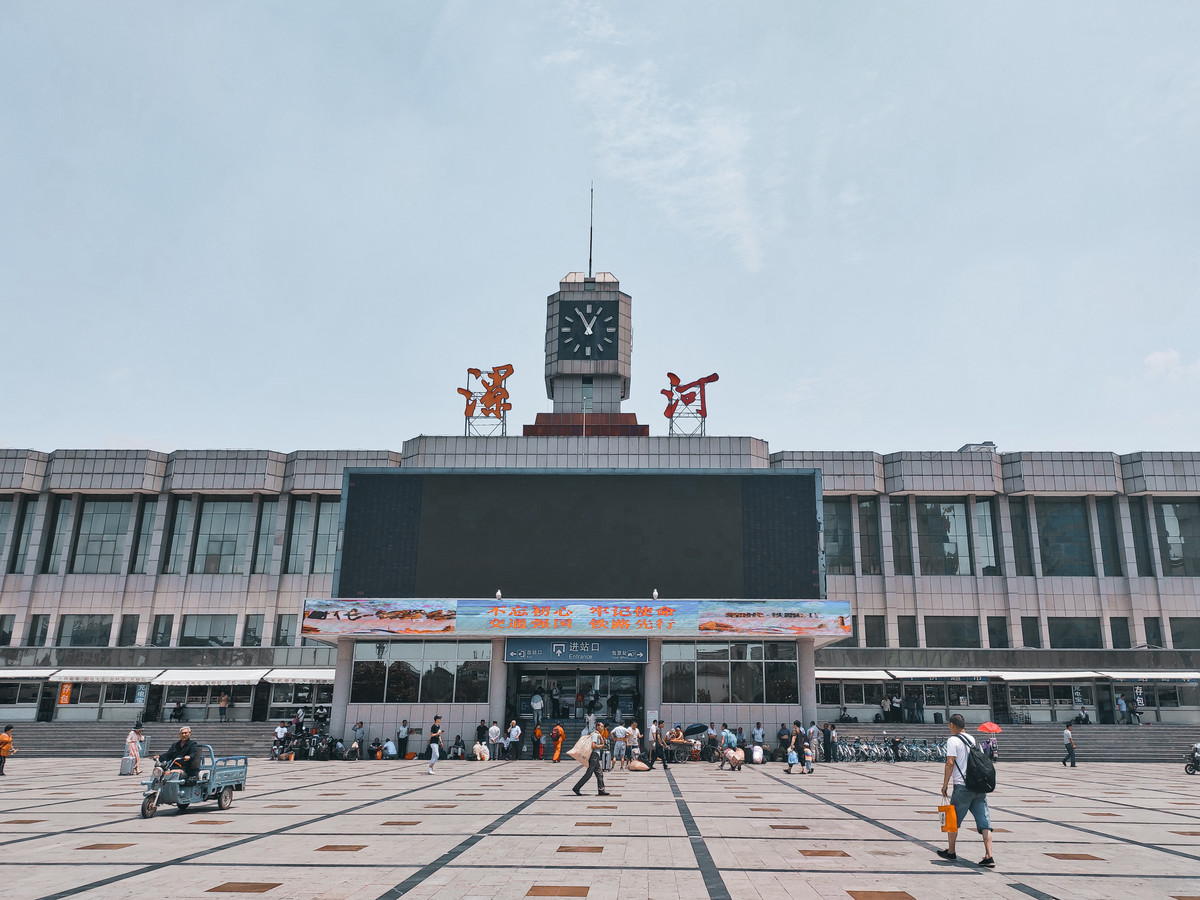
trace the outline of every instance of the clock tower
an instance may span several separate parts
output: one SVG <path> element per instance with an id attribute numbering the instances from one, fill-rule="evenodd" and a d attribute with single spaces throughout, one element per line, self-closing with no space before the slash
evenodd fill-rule
<path id="1" fill-rule="evenodd" d="M 611 273 L 599 272 L 593 277 L 574 271 L 561 280 L 558 291 L 547 298 L 546 360 L 545 377 L 548 398 L 553 401 L 553 413 L 539 413 L 535 424 L 523 427 L 525 436 L 560 435 L 649 435 L 648 426 L 637 425 L 636 415 L 621 413 L 621 402 L 629 397 L 631 361 L 631 297 L 620 290 L 619 282 Z"/>

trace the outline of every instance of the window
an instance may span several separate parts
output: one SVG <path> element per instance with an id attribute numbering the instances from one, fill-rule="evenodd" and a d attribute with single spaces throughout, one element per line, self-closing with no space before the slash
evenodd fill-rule
<path id="1" fill-rule="evenodd" d="M 233 647 L 237 615 L 209 615 L 183 615 L 181 632 L 178 643 L 180 647 Z"/>
<path id="2" fill-rule="evenodd" d="M 964 616 L 924 616 L 926 647 L 937 647 L 981 648 L 979 622 L 978 617 Z"/>
<path id="3" fill-rule="evenodd" d="M 817 686 L 818 700 L 818 705 L 837 706 L 841 706 L 841 684 L 838 682 L 819 682 Z"/>
<path id="4" fill-rule="evenodd" d="M 859 532 L 861 541 L 861 562 L 863 575 L 880 575 L 882 570 L 881 537 L 878 500 L 872 497 L 858 499 Z"/>
<path id="5" fill-rule="evenodd" d="M 1036 617 L 1022 617 L 1021 621 L 1023 646 L 1027 648 L 1041 648 L 1042 644 L 1039 619 Z"/>
<path id="6" fill-rule="evenodd" d="M 695 661 L 671 661 L 663 663 L 663 701 L 669 703 L 695 703 Z"/>
<path id="7" fill-rule="evenodd" d="M 730 664 L 730 687 L 731 703 L 764 703 L 763 666 L 762 661 L 736 661 Z"/>
<path id="8" fill-rule="evenodd" d="M 10 496 L 0 496 L 0 549 L 4 546 L 9 528 L 12 518 L 12 513 L 15 501 L 14 497 Z"/>
<path id="9" fill-rule="evenodd" d="M 140 620 L 140 616 L 136 614 L 126 614 L 122 616 L 121 625 L 118 636 L 117 646 L 127 647 L 136 646 L 138 628 Z"/>
<path id="10" fill-rule="evenodd" d="M 382 641 L 355 644 L 351 702 L 411 703 L 416 701 L 435 703 L 487 703 L 490 672 L 491 644 L 485 641 L 440 642 L 436 641 Z"/>
<path id="11" fill-rule="evenodd" d="M 686 703 L 719 702 L 708 698 L 721 697 L 726 702 L 753 703 L 798 703 L 799 689 L 796 644 L 790 641 L 778 642 L 737 641 L 732 643 L 663 642 L 662 649 L 663 702 Z"/>
<path id="12" fill-rule="evenodd" d="M 1172 643 L 1173 649 L 1200 649 L 1200 617 L 1171 617 L 1169 621 L 1172 637 Z"/>
<path id="13" fill-rule="evenodd" d="M 910 648 L 914 648 L 919 646 L 917 630 L 917 621 L 915 616 L 897 616 L 899 647 Z"/>
<path id="14" fill-rule="evenodd" d="M 934 500 L 917 498 L 916 507 L 919 555 L 922 575 L 972 575 L 967 512 L 967 503 L 957 500 Z"/>
<path id="15" fill-rule="evenodd" d="M 1162 576 L 1183 576 L 1194 577 L 1200 575 L 1200 500 L 1190 499 L 1174 499 L 1154 502 L 1161 564 Z"/>
<path id="16" fill-rule="evenodd" d="M 1144 626 L 1147 646 L 1157 648 L 1164 648 L 1161 621 L 1159 617 L 1144 617 Z"/>
<path id="17" fill-rule="evenodd" d="M 1058 498 L 1038 497 L 1036 507 L 1042 570 L 1043 576 L 1094 576 L 1090 531 L 1085 498 Z"/>
<path id="18" fill-rule="evenodd" d="M 392 646 L 392 662 L 388 665 L 385 702 L 394 703 L 414 703 L 418 701 L 422 661 L 422 646 L 414 645 L 411 650 L 415 651 L 412 659 L 396 659 L 403 648 Z"/>
<path id="19" fill-rule="evenodd" d="M 911 537 L 908 497 L 890 499 L 890 518 L 892 541 L 894 575 L 913 575 Z"/>
<path id="20" fill-rule="evenodd" d="M 0 615 L 0 646 L 8 647 L 11 643 L 13 630 L 15 626 L 15 615 L 11 614 Z"/>
<path id="21" fill-rule="evenodd" d="M 246 614 L 244 621 L 242 644 L 243 647 L 257 647 L 262 645 L 262 640 L 264 624 L 264 614 Z"/>
<path id="22" fill-rule="evenodd" d="M 266 574 L 270 572 L 275 537 L 278 506 L 277 498 L 264 496 L 260 500 L 260 506 L 253 569 L 254 573 Z"/>
<path id="23" fill-rule="evenodd" d="M 135 538 L 136 541 L 131 568 L 131 574 L 145 574 L 151 548 L 157 510 L 157 500 L 153 498 L 144 498 L 141 503 L 138 515 L 138 520 Z"/>
<path id="24" fill-rule="evenodd" d="M 173 614 L 159 614 L 154 617 L 152 630 L 151 634 L 150 645 L 157 647 L 170 647 L 173 628 Z"/>
<path id="25" fill-rule="evenodd" d="M 941 684 L 927 684 L 924 686 L 925 698 L 925 705 L 928 707 L 942 707 L 946 706 L 946 698 L 945 685 Z"/>
<path id="26" fill-rule="evenodd" d="M 252 509 L 252 500 L 214 500 L 204 499 L 201 503 L 197 533 L 196 552 L 192 566 L 192 573 L 209 574 L 242 574 L 244 570 L 251 531 Z"/>
<path id="27" fill-rule="evenodd" d="M 120 572 L 123 562 L 132 504 L 127 500 L 84 500 L 81 507 L 78 537 L 70 568 L 71 573 L 94 574 L 116 574 Z"/>
<path id="28" fill-rule="evenodd" d="M 70 513 L 72 501 L 70 497 L 56 495 L 53 499 L 53 511 L 54 523 L 52 537 L 49 548 L 44 551 L 41 572 L 48 574 L 60 574 L 63 547 L 69 538 Z"/>
<path id="29" fill-rule="evenodd" d="M 108 615 L 63 615 L 59 621 L 57 645 L 61 647 L 104 647 L 108 645 L 114 616 Z"/>
<path id="30" fill-rule="evenodd" d="M 729 653 L 727 645 L 717 644 L 699 644 L 696 648 L 697 664 L 696 668 L 697 690 L 696 694 L 697 702 L 708 703 L 730 703 L 729 668 Z"/>
<path id="31" fill-rule="evenodd" d="M 1029 685 L 1013 684 L 1009 684 L 1009 692 L 1010 704 L 1016 706 L 1026 706 L 1030 705 L 1030 692 Z"/>
<path id="32" fill-rule="evenodd" d="M 1005 649 L 1010 647 L 1008 624 L 1007 618 L 1003 616 L 988 616 L 987 621 L 989 644 L 990 649 Z"/>
<path id="33" fill-rule="evenodd" d="M 32 647 L 44 647 L 48 638 L 50 619 L 50 614 L 35 614 L 29 617 L 26 634 L 25 646 Z"/>
<path id="34" fill-rule="evenodd" d="M 1101 632 L 1101 620 L 1097 617 L 1058 617 L 1050 616 L 1048 620 L 1048 628 L 1051 649 L 1103 649 L 1103 642 Z"/>
<path id="35" fill-rule="evenodd" d="M 319 500 L 312 572 L 320 574 L 333 572 L 337 545 L 340 498 L 324 497 Z"/>
<path id="36" fill-rule="evenodd" d="M 311 503 L 309 497 L 293 497 L 291 501 L 291 513 L 284 572 L 290 574 L 303 574 L 310 536 Z"/>
<path id="37" fill-rule="evenodd" d="M 1013 536 L 1015 569 L 1018 576 L 1033 576 L 1032 547 L 1027 500 L 1023 497 L 1010 497 L 1008 502 L 1010 515 L 1011 531 Z"/>
<path id="38" fill-rule="evenodd" d="M 353 665 L 351 695 L 351 703 L 379 703 L 384 702 L 387 668 L 385 662 L 375 661 L 355 661 Z"/>
<path id="39" fill-rule="evenodd" d="M 850 616 L 849 621 L 851 628 L 851 632 L 850 636 L 834 643 L 830 646 L 837 647 L 858 647 L 858 637 L 859 633 L 858 620 L 859 616 Z"/>
<path id="40" fill-rule="evenodd" d="M 1116 501 L 1111 497 L 1099 497 L 1095 499 L 1099 532 L 1101 540 L 1101 553 L 1104 576 L 1123 576 L 1120 529 L 1118 527 L 1116 509 Z"/>
<path id="41" fill-rule="evenodd" d="M 864 620 L 865 647 L 886 647 L 886 616 L 866 615 Z"/>
<path id="42" fill-rule="evenodd" d="M 1003 575 L 1002 558 L 997 539 L 1000 530 L 999 525 L 997 501 L 991 498 L 977 498 L 976 503 L 976 530 L 978 538 L 979 563 L 982 575 L 986 576 Z"/>
<path id="43" fill-rule="evenodd" d="M 164 574 L 181 574 L 187 571 L 188 550 L 187 543 L 187 537 L 188 525 L 191 513 L 191 499 L 176 496 L 173 501 L 173 513 L 170 523 L 168 543 L 169 548 L 163 569 Z"/>
<path id="44" fill-rule="evenodd" d="M 1110 617 L 1110 626 L 1112 645 L 1112 649 L 1128 649 L 1132 647 L 1129 620 L 1127 617 Z"/>
<path id="45" fill-rule="evenodd" d="M 864 701 L 864 697 L 863 684 L 856 682 L 843 682 L 842 687 L 844 704 L 848 706 L 853 705 L 862 705 Z"/>
<path id="46" fill-rule="evenodd" d="M 1138 576 L 1153 577 L 1155 573 L 1149 533 L 1146 502 L 1143 497 L 1130 497 L 1129 506 L 1135 553 L 1135 558 Z"/>
<path id="47" fill-rule="evenodd" d="M 853 534 L 852 527 L 850 502 L 849 498 L 827 498 L 823 500 L 824 523 L 824 540 L 827 574 L 854 574 Z"/>
<path id="48" fill-rule="evenodd" d="M 490 660 L 462 660 L 460 656 L 455 677 L 454 702 L 459 703 L 487 703 L 490 672 Z"/>
<path id="49" fill-rule="evenodd" d="M 455 669 L 455 664 L 454 660 L 434 659 L 424 659 L 420 688 L 420 703 L 446 703 L 452 701 Z"/>
<path id="50" fill-rule="evenodd" d="M 292 646 L 295 642 L 296 623 L 297 617 L 293 614 L 278 614 L 276 618 L 275 629 L 275 635 L 274 646 Z"/>
<path id="51" fill-rule="evenodd" d="M 24 574 L 33 523 L 37 511 L 38 497 L 20 499 L 19 503 L 13 542 L 15 549 L 12 560 L 12 564 L 8 571 L 12 574 Z"/>
<path id="52" fill-rule="evenodd" d="M 7 681 L 0 683 L 0 705 L 33 705 L 38 702 L 40 695 L 42 682 L 23 682 Z"/>

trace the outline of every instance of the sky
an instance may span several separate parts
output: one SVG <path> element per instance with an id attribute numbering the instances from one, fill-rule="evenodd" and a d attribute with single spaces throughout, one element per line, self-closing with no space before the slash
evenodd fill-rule
<path id="1" fill-rule="evenodd" d="M 0 448 L 394 449 L 416 434 L 462 434 L 465 369 L 512 363 L 510 435 L 549 407 L 543 378 L 546 300 L 567 272 L 587 270 L 589 187 L 595 185 L 594 269 L 613 273 L 633 299 L 633 374 L 626 410 L 663 435 L 666 373 L 721 376 L 708 390 L 708 433 L 764 437 L 773 450 L 954 450 L 966 443 L 993 440 L 1001 450 L 1200 450 L 1200 3 L 612 2 L 33 2 L 0 3 Z"/>

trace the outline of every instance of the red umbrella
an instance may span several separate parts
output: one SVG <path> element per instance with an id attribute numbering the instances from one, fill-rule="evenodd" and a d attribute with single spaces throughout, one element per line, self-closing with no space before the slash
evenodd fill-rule
<path id="1" fill-rule="evenodd" d="M 978 731 L 985 733 L 994 734 L 1002 732 L 1002 728 L 994 722 L 988 721 L 979 726 Z"/>

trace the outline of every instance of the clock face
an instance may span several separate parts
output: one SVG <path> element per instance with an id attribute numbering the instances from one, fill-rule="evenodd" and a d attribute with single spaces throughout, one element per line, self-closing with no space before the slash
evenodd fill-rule
<path id="1" fill-rule="evenodd" d="M 615 302 L 602 303 L 565 300 L 560 302 L 559 319 L 560 358 L 607 359 L 616 359 L 618 310 Z"/>

